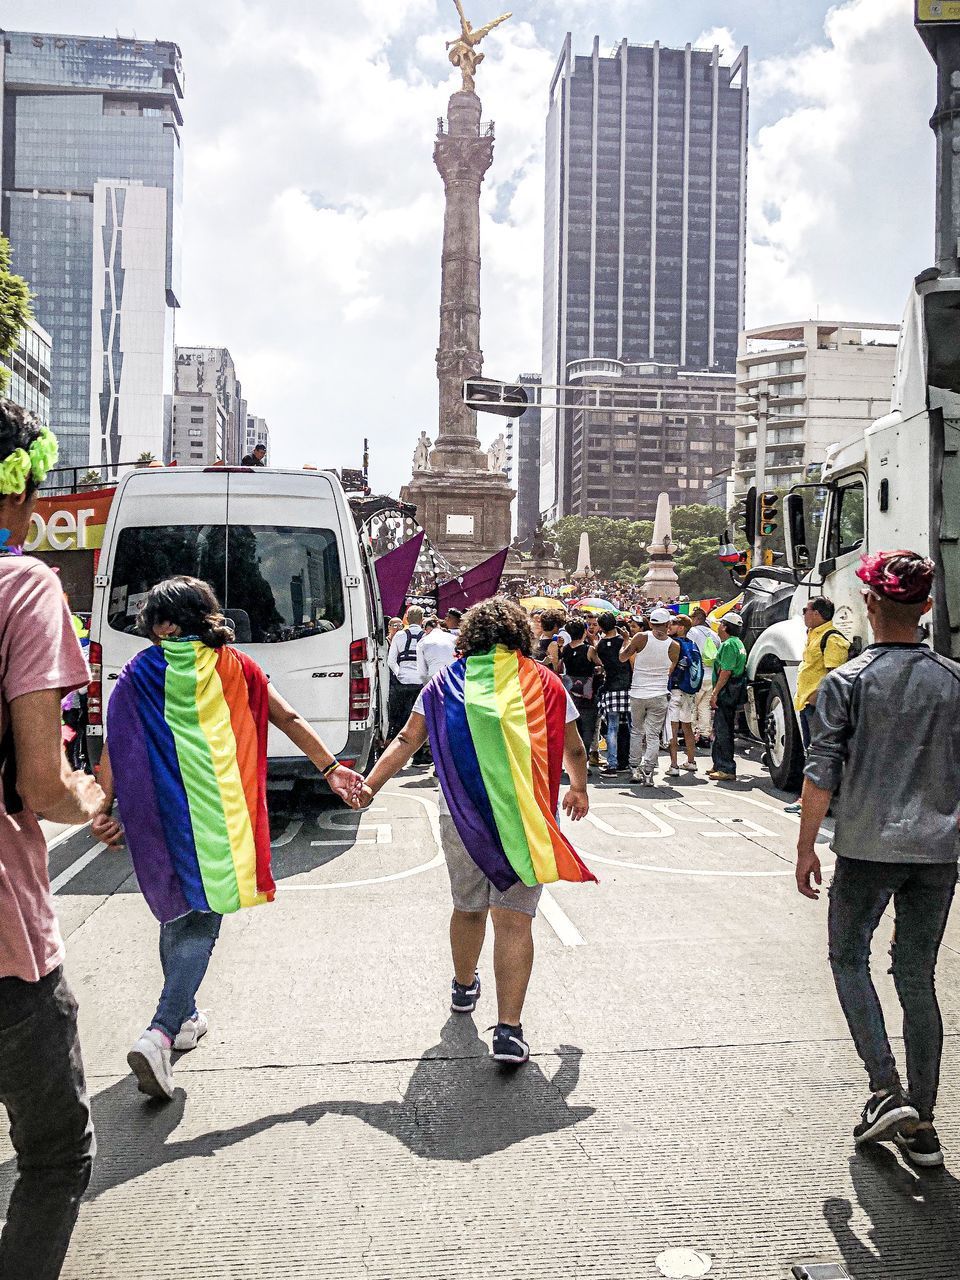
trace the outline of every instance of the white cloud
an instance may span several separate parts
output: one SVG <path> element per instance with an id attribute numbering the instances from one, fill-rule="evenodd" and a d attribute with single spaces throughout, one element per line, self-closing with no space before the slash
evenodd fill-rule
<path id="1" fill-rule="evenodd" d="M 926 123 L 936 95 L 933 65 L 913 31 L 907 6 L 900 0 L 850 0 L 828 11 L 824 41 L 795 54 L 759 62 L 753 74 L 754 98 L 767 112 L 776 103 L 780 117 L 759 130 L 750 152 L 750 250 L 748 258 L 748 323 L 812 316 L 883 321 L 897 319 L 912 276 L 932 261 L 934 144 Z"/>

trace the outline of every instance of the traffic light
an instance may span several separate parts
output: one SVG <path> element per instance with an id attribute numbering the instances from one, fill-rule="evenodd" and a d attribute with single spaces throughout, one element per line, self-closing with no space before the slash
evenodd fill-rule
<path id="1" fill-rule="evenodd" d="M 743 580 L 750 571 L 752 567 L 753 554 L 751 550 L 738 552 L 736 561 L 727 565 L 728 570 L 737 585 L 742 584 Z"/>
<path id="2" fill-rule="evenodd" d="M 759 518 L 761 536 L 770 536 L 778 529 L 777 519 L 777 510 L 778 496 L 775 491 L 765 491 L 760 495 Z"/>
<path id="3" fill-rule="evenodd" d="M 741 501 L 740 509 L 738 515 L 741 522 L 745 539 L 752 546 L 755 541 L 756 535 L 757 501 L 757 491 L 755 486 L 751 486 Z"/>

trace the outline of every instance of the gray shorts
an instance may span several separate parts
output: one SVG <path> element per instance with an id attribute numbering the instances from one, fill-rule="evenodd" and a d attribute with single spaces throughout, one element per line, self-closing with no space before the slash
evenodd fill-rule
<path id="1" fill-rule="evenodd" d="M 536 913 L 543 885 L 530 886 L 517 882 L 505 891 L 498 890 L 479 868 L 468 853 L 451 816 L 441 813 L 439 818 L 442 845 L 450 880 L 454 908 L 464 912 L 484 912 L 490 907 L 515 911 L 533 917 Z"/>

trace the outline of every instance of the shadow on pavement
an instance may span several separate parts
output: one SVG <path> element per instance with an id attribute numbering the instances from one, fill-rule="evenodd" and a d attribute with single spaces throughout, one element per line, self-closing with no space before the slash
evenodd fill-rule
<path id="1" fill-rule="evenodd" d="M 567 1100 L 578 1083 L 582 1050 L 569 1046 L 560 1046 L 561 1065 L 551 1079 L 534 1060 L 522 1068 L 499 1068 L 486 1057 L 486 1049 L 470 1016 L 451 1014 L 441 1033 L 441 1042 L 426 1051 L 414 1070 L 401 1102 L 331 1101 L 323 1104 L 327 1113 L 354 1116 L 370 1126 L 395 1138 L 416 1156 L 427 1159 L 470 1162 L 504 1150 L 517 1143 L 567 1128 L 593 1115 L 595 1108 L 570 1106 Z"/>
<path id="2" fill-rule="evenodd" d="M 889 1148 L 873 1144 L 851 1158 L 851 1172 L 856 1200 L 872 1223 L 866 1243 L 851 1230 L 852 1206 L 847 1199 L 831 1198 L 824 1201 L 823 1214 L 836 1240 L 846 1266 L 854 1280 L 886 1280 L 894 1276 L 920 1275 L 926 1280 L 953 1280 L 960 1275 L 960 1182 L 944 1168 L 920 1172 L 905 1166 Z"/>
<path id="3" fill-rule="evenodd" d="M 187 1094 L 179 1087 L 168 1104 L 143 1100 L 132 1077 L 126 1077 L 91 1098 L 98 1150 L 91 1183 L 84 1200 L 90 1201 L 157 1168 L 181 1160 L 211 1156 L 279 1125 L 295 1123 L 311 1124 L 328 1115 L 351 1116 L 396 1139 L 420 1158 L 472 1162 L 520 1142 L 567 1128 L 595 1114 L 592 1107 L 571 1107 L 566 1100 L 579 1081 L 580 1048 L 560 1046 L 561 1065 L 550 1079 L 533 1060 L 521 1069 L 501 1069 L 487 1059 L 485 1047 L 471 1018 L 452 1014 L 441 1032 L 441 1043 L 427 1050 L 413 1071 L 402 1101 L 376 1103 L 350 1100 L 308 1103 L 289 1112 L 273 1113 L 230 1128 L 218 1129 L 179 1142 L 173 1136 L 184 1118 Z M 0 1206 L 6 1206 L 16 1175 L 15 1161 L 0 1163 Z"/>
<path id="4" fill-rule="evenodd" d="M 145 1101 L 131 1075 L 112 1085 L 90 1099 L 97 1140 L 97 1152 L 90 1186 L 84 1200 L 90 1201 L 165 1164 L 195 1157 L 209 1156 L 281 1124 L 298 1122 L 313 1123 L 325 1114 L 323 1105 L 309 1104 L 290 1112 L 267 1115 L 229 1129 L 219 1129 L 182 1141 L 168 1141 L 184 1118 L 186 1099 L 185 1090 L 178 1088 L 169 1104 Z M 15 1162 L 11 1160 L 0 1165 L 0 1205 L 6 1205 L 16 1175 Z"/>

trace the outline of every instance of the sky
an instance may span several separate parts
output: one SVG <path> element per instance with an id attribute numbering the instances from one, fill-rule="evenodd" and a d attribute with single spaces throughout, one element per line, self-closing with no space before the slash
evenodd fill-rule
<path id="1" fill-rule="evenodd" d="M 414 446 L 422 429 L 435 439 L 437 418 L 436 355 L 443 192 L 431 158 L 437 122 L 460 79 L 446 61 L 444 44 L 459 28 L 452 0 L 165 0 L 4 0 L 0 20 L 7 29 L 168 39 L 181 45 L 185 76 L 183 270 L 177 342 L 229 347 L 252 412 L 268 419 L 276 465 L 359 466 L 365 436 L 369 437 L 373 490 L 396 493 L 410 475 Z M 595 33 L 605 53 L 619 41 L 750 49 L 751 115 L 748 190 L 747 325 L 810 317 L 871 322 L 899 321 L 912 277 L 933 261 L 934 145 L 928 123 L 935 101 L 935 67 L 912 28 L 910 0 L 515 0 L 513 18 L 488 37 L 477 83 L 486 118 L 496 121 L 496 149 L 482 194 L 482 340 L 486 375 L 507 379 L 540 367 L 543 212 L 543 139 L 547 87 L 567 30 L 577 53 L 589 54 Z M 475 26 L 495 17 L 503 0 L 464 0 Z M 502 421 L 480 416 L 480 437 L 485 446 L 502 430 Z"/>

